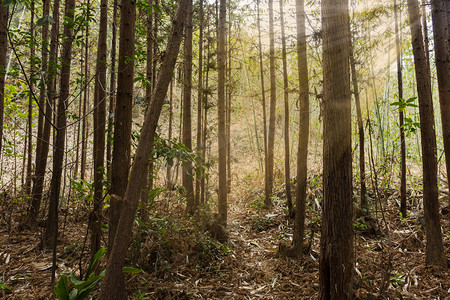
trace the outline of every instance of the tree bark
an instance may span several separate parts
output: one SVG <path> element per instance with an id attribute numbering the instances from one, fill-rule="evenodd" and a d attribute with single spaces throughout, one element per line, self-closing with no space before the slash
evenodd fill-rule
<path id="1" fill-rule="evenodd" d="M 226 174 L 227 170 L 226 163 L 227 154 L 226 147 L 225 102 L 225 79 L 226 57 L 225 45 L 226 41 L 226 0 L 220 0 L 218 32 L 217 46 L 218 52 L 217 56 L 218 62 L 218 158 L 219 162 L 218 164 L 219 182 L 218 203 L 219 223 L 225 228 L 227 224 L 227 181 Z"/>
<path id="2" fill-rule="evenodd" d="M 148 166 L 148 161 L 153 145 L 153 140 L 162 108 L 170 81 L 172 77 L 175 64 L 179 50 L 185 21 L 185 14 L 189 0 L 180 1 L 172 23 L 172 28 L 166 50 L 165 58 L 161 67 L 156 85 L 152 95 L 152 104 L 146 114 L 135 156 L 135 161 L 130 173 L 130 179 L 127 186 L 124 201 L 123 210 L 121 214 L 115 239 L 120 242 L 114 243 L 106 268 L 106 272 L 99 298 L 101 300 L 121 300 L 126 298 L 122 272 L 122 268 L 125 262 L 125 256 L 131 239 L 133 223 L 141 192 L 145 185 L 145 176 L 141 176 Z M 128 46 L 134 46 L 133 42 Z"/>
<path id="3" fill-rule="evenodd" d="M 286 41 L 284 23 L 283 5 L 283 1 L 279 1 L 280 7 L 280 18 L 282 45 L 283 78 L 284 98 L 284 133 L 285 167 L 285 181 L 287 204 L 289 215 L 292 213 L 292 198 L 291 194 L 290 173 L 290 152 L 289 121 L 290 116 L 289 111 L 289 99 L 288 82 L 286 45 Z"/>
<path id="4" fill-rule="evenodd" d="M 358 128 L 359 138 L 359 160 L 360 182 L 360 189 L 361 187 L 360 196 L 360 208 L 364 215 L 368 213 L 367 192 L 366 184 L 365 167 L 365 139 L 363 122 L 360 102 L 358 82 L 355 63 L 352 41 L 350 41 L 350 57 L 351 73 L 353 89 L 353 93 L 355 98 L 355 103 L 357 115 Z"/>
<path id="5" fill-rule="evenodd" d="M 111 173 L 112 153 L 111 155 L 112 147 L 111 141 L 112 139 L 112 133 L 114 121 L 114 113 L 116 89 L 116 40 L 117 14 L 117 0 L 114 0 L 113 7 L 113 17 L 111 27 L 112 27 L 111 50 L 111 71 L 110 84 L 109 107 L 109 111 L 108 122 L 106 154 L 107 164 L 107 176 L 109 182 L 111 179 Z"/>
<path id="6" fill-rule="evenodd" d="M 37 143 L 36 150 L 36 167 L 33 180 L 33 185 L 31 193 L 31 202 L 28 211 L 27 217 L 22 227 L 36 228 L 37 222 L 42 196 L 49 149 L 50 135 L 53 117 L 53 111 L 52 107 L 54 102 L 55 96 L 54 88 L 57 75 L 56 69 L 58 52 L 59 12 L 60 3 L 59 0 L 55 0 L 53 7 L 53 18 L 54 22 L 51 28 L 51 36 L 50 51 L 48 54 L 48 23 L 46 22 L 43 27 L 42 34 L 43 43 L 42 50 L 42 63 L 41 70 L 43 73 L 44 81 L 40 88 L 40 100 L 41 108 L 44 109 L 45 102 L 45 113 L 42 117 L 43 126 L 41 136 Z M 50 0 L 44 1 L 44 14 L 49 14 L 50 6 Z M 39 123 L 37 128 L 40 128 Z M 50 58 L 48 58 L 50 52 Z"/>
<path id="7" fill-rule="evenodd" d="M 352 220 L 353 214 L 352 191 L 352 158 L 351 135 L 351 102 L 349 64 L 350 53 L 349 44 L 350 36 L 349 23 L 348 0 L 323 0 L 322 5 L 323 49 L 323 107 L 324 111 L 323 180 L 323 206 L 320 249 L 319 276 L 319 299 L 352 299 L 353 252 L 353 235 Z"/>
<path id="8" fill-rule="evenodd" d="M 106 79 L 107 57 L 107 24 L 108 20 L 107 16 L 108 4 L 108 0 L 101 0 L 100 9 L 100 19 L 98 39 L 96 72 L 95 83 L 94 108 L 94 197 L 94 205 L 91 220 L 91 261 L 100 248 L 101 236 L 101 224 L 100 217 L 103 199 L 103 183 L 105 172 L 104 160 L 105 152 L 105 139 L 106 105 Z"/>
<path id="9" fill-rule="evenodd" d="M 8 26 L 8 22 L 9 6 L 0 5 L 0 160 L 1 158 L 2 150 L 4 114 L 4 91 L 5 85 L 6 65 L 7 43 Z M 2 170 L 0 170 L 0 180 L 2 176 Z"/>
<path id="10" fill-rule="evenodd" d="M 423 43 L 422 29 L 420 23 L 420 14 L 417 0 L 408 0 L 408 9 L 410 22 L 412 41 L 419 105 L 423 167 L 423 196 L 425 220 L 425 229 L 427 238 L 426 251 L 426 264 L 445 267 L 447 265 L 443 247 L 440 220 L 437 181 L 437 167 L 435 126 L 431 88 L 431 79 L 430 70 Z"/>
<path id="11" fill-rule="evenodd" d="M 203 111 L 203 51 L 203 31 L 204 21 L 203 4 L 203 0 L 199 0 L 199 49 L 198 72 L 198 85 L 197 108 L 197 132 L 196 149 L 198 157 L 198 162 L 202 167 L 202 149 L 205 145 L 202 145 Z M 199 172 L 196 177 L 195 194 L 195 204 L 198 205 L 200 204 L 201 182 L 201 178 L 205 175 Z M 170 102 L 170 109 L 172 109 L 172 102 Z M 170 118 L 171 116 L 172 111 L 170 111 Z"/>
<path id="12" fill-rule="evenodd" d="M 304 7 L 304 0 L 296 0 L 297 43 L 297 59 L 298 65 L 299 87 L 300 108 L 299 121 L 299 140 L 297 154 L 297 174 L 296 197 L 295 220 L 293 243 L 294 249 L 300 257 L 303 253 L 304 228 L 305 218 L 306 197 L 307 175 L 308 170 L 307 165 L 309 134 L 309 88 L 306 39 L 306 17 Z"/>
<path id="13" fill-rule="evenodd" d="M 447 183 L 450 175 L 450 71 L 450 63 L 449 50 L 447 42 L 447 19 L 445 3 L 443 0 L 431 0 L 434 39 L 436 64 L 438 83 L 442 127 L 444 147 L 446 161 Z"/>
<path id="14" fill-rule="evenodd" d="M 132 120 L 133 89 L 134 69 L 134 60 L 128 58 L 134 57 L 136 6 L 136 1 L 122 0 L 121 6 L 119 42 L 118 86 L 117 91 L 115 112 L 114 135 L 111 182 L 111 194 L 119 195 L 120 199 L 124 197 L 127 185 L 130 163 L 131 140 Z M 109 237 L 108 248 L 112 249 L 121 212 L 120 202 L 116 202 L 114 197 L 110 203 Z"/>
<path id="15" fill-rule="evenodd" d="M 257 23 L 258 31 L 259 53 L 259 65 L 260 69 L 261 89 L 262 102 L 263 114 L 263 132 L 264 154 L 264 175 L 265 191 L 266 197 L 269 192 L 269 188 L 268 165 L 268 160 L 267 137 L 267 122 L 266 109 L 265 86 L 264 78 L 263 59 L 261 35 L 260 5 L 260 0 L 257 0 Z"/>
<path id="16" fill-rule="evenodd" d="M 400 193 L 401 197 L 400 204 L 400 211 L 403 218 L 407 217 L 406 185 L 406 153 L 405 132 L 403 127 L 404 123 L 404 114 L 403 110 L 399 110 L 399 126 L 400 132 L 401 154 L 401 162 L 400 177 L 401 181 L 400 186 Z M 397 55 L 397 70 L 398 92 L 398 97 L 400 101 L 403 99 L 403 91 L 402 68 L 402 58 L 400 38 L 399 33 L 399 28 L 398 15 L 399 8 L 395 0 L 394 1 L 395 30 L 396 47 Z"/>
<path id="17" fill-rule="evenodd" d="M 184 69 L 183 76 L 184 74 L 183 83 L 183 116 L 182 120 L 183 122 L 182 141 L 188 151 L 192 151 L 192 121 L 191 114 L 192 110 L 191 106 L 192 92 L 192 44 L 193 28 L 192 19 L 193 13 L 192 4 L 192 0 L 189 3 L 188 9 L 186 12 L 186 21 L 184 45 Z M 193 214 L 195 212 L 196 208 L 194 200 L 193 175 L 193 171 L 192 162 L 184 160 L 182 163 L 182 183 L 185 190 L 185 194 L 187 203 L 186 210 L 189 214 Z"/>
<path id="18" fill-rule="evenodd" d="M 275 132 L 276 110 L 276 91 L 275 58 L 274 30 L 273 2 L 273 0 L 269 0 L 269 36 L 270 46 L 269 50 L 270 70 L 270 97 L 269 120 L 268 140 L 267 151 L 268 158 L 267 161 L 267 175 L 266 173 L 268 183 L 266 187 L 265 206 L 269 207 L 272 206 L 272 198 L 273 185 L 274 151 Z"/>

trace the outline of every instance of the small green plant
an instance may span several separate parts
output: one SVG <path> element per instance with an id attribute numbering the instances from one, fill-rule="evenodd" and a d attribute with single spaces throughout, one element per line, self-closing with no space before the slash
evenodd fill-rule
<path id="1" fill-rule="evenodd" d="M 369 227 L 365 224 L 358 222 L 354 223 L 353 225 L 356 229 L 363 230 L 368 228 Z"/>
<path id="2" fill-rule="evenodd" d="M 69 279 L 70 282 L 73 287 L 71 291 L 69 288 L 67 275 L 63 274 L 61 275 L 60 279 L 55 287 L 54 292 L 58 299 L 63 300 L 80 300 L 85 299 L 102 279 L 105 275 L 105 271 L 101 272 L 99 275 L 95 275 L 95 270 L 100 262 L 105 253 L 105 248 L 103 247 L 96 253 L 85 275 L 84 280 L 78 280 L 73 273 L 70 274 Z"/>
<path id="3" fill-rule="evenodd" d="M 5 285 L 2 279 L 0 279 L 0 289 L 8 292 L 11 292 L 11 288 Z M 2 278 L 1 276 L 0 278 Z"/>
<path id="4" fill-rule="evenodd" d="M 390 276 L 390 280 L 391 284 L 395 287 L 403 285 L 404 281 L 404 279 L 402 275 L 398 273 L 394 274 L 395 275 Z"/>
<path id="5" fill-rule="evenodd" d="M 400 213 L 400 217 L 401 223 L 407 222 L 409 219 L 410 218 L 403 217 L 402 213 L 400 211 L 399 215 Z"/>

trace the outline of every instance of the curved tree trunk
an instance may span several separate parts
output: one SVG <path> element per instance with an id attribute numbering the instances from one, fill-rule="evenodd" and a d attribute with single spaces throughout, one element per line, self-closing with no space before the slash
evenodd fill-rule
<path id="1" fill-rule="evenodd" d="M 172 28 L 166 50 L 165 58 L 162 64 L 158 77 L 157 83 L 152 95 L 152 104 L 147 111 L 136 151 L 135 160 L 130 173 L 130 178 L 126 190 L 123 209 L 120 218 L 114 243 L 107 264 L 105 277 L 103 281 L 99 298 L 101 300 L 121 300 L 126 298 L 122 272 L 128 247 L 131 240 L 133 223 L 141 192 L 145 185 L 146 177 L 141 175 L 148 169 L 148 158 L 152 150 L 154 138 L 159 118 L 166 95 L 169 84 L 171 80 L 181 41 L 185 18 L 185 13 L 189 0 L 180 1 L 172 24 Z M 132 75 L 129 81 L 133 82 Z M 133 42 L 128 46 L 134 46 Z"/>

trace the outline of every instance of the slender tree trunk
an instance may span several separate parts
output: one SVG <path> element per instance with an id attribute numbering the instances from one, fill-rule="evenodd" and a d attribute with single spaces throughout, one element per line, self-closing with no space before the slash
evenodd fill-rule
<path id="1" fill-rule="evenodd" d="M 42 53 L 42 66 L 41 71 L 43 72 L 44 82 L 41 86 L 40 91 L 40 104 L 46 103 L 45 108 L 45 119 L 43 115 L 43 121 L 42 138 L 38 140 L 36 152 L 36 167 L 34 175 L 34 180 L 31 195 L 31 202 L 26 219 L 24 223 L 25 227 L 36 228 L 37 222 L 42 196 L 49 149 L 50 138 L 53 116 L 53 104 L 55 97 L 55 84 L 57 76 L 58 43 L 59 21 L 59 10 L 60 4 L 59 0 L 55 0 L 53 7 L 53 16 L 54 22 L 51 29 L 50 57 L 48 61 L 48 23 L 44 24 L 42 35 L 43 42 Z M 44 12 L 49 13 L 50 5 L 50 0 L 47 0 L 48 3 L 44 3 Z"/>
<path id="2" fill-rule="evenodd" d="M 87 146 L 87 138 L 89 135 L 89 120 L 87 112 L 89 105 L 89 79 L 89 69 L 88 65 L 89 61 L 89 21 L 86 25 L 85 40 L 85 45 L 84 62 L 85 60 L 84 68 L 84 83 L 83 106 L 83 110 L 82 133 L 82 143 L 80 169 L 80 177 L 83 181 L 86 176 L 86 168 Z M 89 14 L 90 8 L 90 0 L 87 0 L 86 4 L 87 14 Z"/>
<path id="3" fill-rule="evenodd" d="M 173 124 L 173 83 L 174 79 L 173 76 L 170 83 L 169 92 L 169 112 L 168 139 L 170 142 L 172 138 L 172 134 L 173 128 L 172 130 Z M 172 188 L 171 175 L 171 170 L 172 166 L 169 164 L 167 164 L 166 173 L 166 188 L 170 189 Z"/>
<path id="4" fill-rule="evenodd" d="M 280 7 L 280 18 L 282 41 L 282 50 L 283 72 L 283 77 L 284 99 L 284 110 L 285 114 L 284 127 L 285 168 L 285 179 L 286 191 L 287 205 L 290 215 L 292 212 L 292 198 L 291 194 L 290 173 L 290 159 L 289 124 L 289 117 L 290 119 L 289 110 L 289 100 L 287 64 L 286 43 L 285 30 L 284 25 L 283 4 L 283 0 L 279 1 Z"/>
<path id="5" fill-rule="evenodd" d="M 122 271 L 125 261 L 125 256 L 131 239 L 133 223 L 141 192 L 145 185 L 145 177 L 141 174 L 146 171 L 148 166 L 148 161 L 153 145 L 154 136 L 169 84 L 171 80 L 183 33 L 185 14 L 190 0 L 180 1 L 172 23 L 172 28 L 166 50 L 165 58 L 161 67 L 156 85 L 152 95 L 152 104 L 147 111 L 141 133 L 141 136 L 136 151 L 135 162 L 132 167 L 130 174 L 130 178 L 125 193 L 123 210 L 121 214 L 115 239 L 119 241 L 113 244 L 112 251 L 107 264 L 105 277 L 103 281 L 99 298 L 101 300 L 119 300 L 126 299 Z M 134 77 L 128 78 L 132 82 Z M 129 45 L 133 46 L 134 42 Z"/>
<path id="6" fill-rule="evenodd" d="M 438 81 L 442 128 L 444 144 L 444 149 L 446 161 L 447 181 L 450 175 L 450 63 L 449 50 L 447 42 L 447 21 L 445 1 L 441 0 L 431 0 L 435 52 L 436 65 Z"/>
<path id="7" fill-rule="evenodd" d="M 108 122 L 106 154 L 107 160 L 107 177 L 109 182 L 111 179 L 111 168 L 112 154 L 111 156 L 112 148 L 112 144 L 111 142 L 113 138 L 112 134 L 114 121 L 114 116 L 113 118 L 115 104 L 116 86 L 116 40 L 117 8 L 117 0 L 114 0 L 113 7 L 113 17 L 111 27 L 112 27 L 111 50 L 111 71 L 110 84 L 109 107 L 109 111 Z"/>
<path id="8" fill-rule="evenodd" d="M 60 90 L 57 113 L 56 136 L 53 159 L 53 170 L 50 190 L 48 220 L 43 242 L 45 246 L 53 246 L 52 283 L 54 283 L 56 267 L 56 248 L 58 232 L 58 209 L 60 198 L 60 191 L 65 150 L 66 120 L 66 112 L 68 108 L 68 99 L 70 95 L 70 72 L 72 48 L 72 38 L 73 31 L 69 21 L 64 23 L 64 33 L 65 38 L 62 43 Z M 74 20 L 75 0 L 66 0 L 65 5 L 65 19 Z"/>
<path id="9" fill-rule="evenodd" d="M 427 238 L 426 253 L 426 264 L 440 266 L 446 268 L 447 265 L 443 247 L 440 219 L 437 180 L 437 167 L 435 126 L 431 88 L 431 79 L 430 70 L 423 43 L 422 30 L 420 23 L 420 14 L 417 0 L 408 0 L 408 10 L 409 14 L 415 67 L 417 87 L 419 102 L 420 125 L 423 166 L 423 196 L 425 219 L 425 229 Z"/>
<path id="10" fill-rule="evenodd" d="M 276 94 L 275 55 L 274 32 L 273 0 L 269 0 L 269 33 L 270 47 L 269 51 L 270 55 L 270 105 L 268 141 L 267 150 L 267 172 L 266 176 L 268 177 L 267 182 L 265 200 L 265 206 L 269 207 L 272 206 L 272 202 L 271 198 L 273 189 L 273 185 L 274 151 L 275 132 L 276 110 Z"/>
<path id="11" fill-rule="evenodd" d="M 352 42 L 350 42 L 350 59 L 351 73 L 353 89 L 353 93 L 355 98 L 355 102 L 357 115 L 358 128 L 359 136 L 359 160 L 360 182 L 360 189 L 361 187 L 360 196 L 360 208 L 363 214 L 368 214 L 367 191 L 366 185 L 365 164 L 365 139 L 363 122 L 361 108 L 357 75 L 356 70 L 355 61 Z"/>
<path id="12" fill-rule="evenodd" d="M 193 13 L 192 6 L 192 0 L 189 3 L 188 9 L 186 13 L 187 20 L 186 21 L 184 47 L 184 67 L 183 90 L 184 88 L 183 97 L 183 122 L 182 141 L 188 151 L 192 151 L 191 113 L 192 77 L 192 17 Z M 193 169 L 191 161 L 183 161 L 182 166 L 183 170 L 182 175 L 182 179 L 183 187 L 185 188 L 187 204 L 186 210 L 190 214 L 194 213 L 196 209 L 194 201 L 193 176 Z"/>
<path id="13" fill-rule="evenodd" d="M 232 66 L 231 68 L 232 60 L 231 38 L 232 22 L 232 15 L 231 2 L 232 1 L 228 0 L 229 12 L 228 33 L 226 36 L 228 37 L 227 42 L 227 53 L 226 82 L 226 137 L 227 159 L 227 192 L 230 193 L 231 191 L 232 176 L 231 171 L 231 113 L 232 85 Z"/>
<path id="14" fill-rule="evenodd" d="M 306 33 L 306 16 L 304 8 L 304 0 L 296 0 L 297 43 L 297 56 L 298 64 L 299 86 L 300 109 L 299 132 L 299 139 L 297 155 L 297 174 L 296 197 L 295 220 L 293 242 L 294 250 L 297 249 L 297 256 L 301 256 L 303 252 L 304 229 L 306 200 L 307 174 L 308 170 L 307 165 L 309 134 L 309 86 L 308 73 L 307 56 Z"/>
<path id="15" fill-rule="evenodd" d="M 202 147 L 203 149 L 202 140 L 202 126 L 203 116 L 202 112 L 203 110 L 202 106 L 203 94 L 203 28 L 204 24 L 203 19 L 204 19 L 203 12 L 203 0 L 199 0 L 199 49 L 198 72 L 198 82 L 197 117 L 197 139 L 196 143 L 197 143 L 196 151 L 199 158 L 198 162 L 202 167 Z M 200 204 L 201 179 L 205 174 L 198 173 L 196 177 L 195 193 L 195 197 L 194 201 L 196 206 Z M 172 105 L 170 101 L 170 110 Z M 169 123 L 172 121 L 170 119 Z"/>
<path id="16" fill-rule="evenodd" d="M 406 151 L 405 134 L 403 126 L 404 124 L 404 114 L 403 110 L 399 110 L 399 126 L 400 132 L 401 154 L 401 164 L 400 177 L 401 181 L 400 186 L 400 193 L 401 197 L 400 210 L 403 218 L 407 217 L 406 185 Z M 399 28 L 398 16 L 399 8 L 395 0 L 394 1 L 395 28 L 396 41 L 397 61 L 397 70 L 398 92 L 398 96 L 399 100 L 403 99 L 403 91 L 402 68 L 402 58 Z"/>
<path id="17" fill-rule="evenodd" d="M 155 13 L 152 8 L 152 12 L 148 14 L 147 19 L 147 53 L 146 78 L 149 82 L 145 83 L 146 99 L 145 98 L 146 106 L 146 110 L 150 104 L 151 106 L 151 96 L 153 88 L 153 66 L 154 62 L 153 53 L 153 23 L 152 25 L 153 16 Z M 146 189 L 143 189 L 141 197 L 141 208 L 140 212 L 141 220 L 145 222 L 148 218 L 148 198 L 150 190 L 153 188 L 153 157 L 149 156 L 149 167 L 147 172 L 148 176 Z M 149 6 L 152 7 L 154 1 L 149 0 Z"/>
<path id="18" fill-rule="evenodd" d="M 264 174 L 265 190 L 266 198 L 269 193 L 269 188 L 268 165 L 268 160 L 267 137 L 267 122 L 266 109 L 265 86 L 264 78 L 263 59 L 263 51 L 262 47 L 261 34 L 260 6 L 260 0 L 257 0 L 257 18 L 259 50 L 259 63 L 260 71 L 261 87 L 262 97 L 263 119 L 263 123 L 264 155 L 265 160 L 264 161 Z"/>
<path id="19" fill-rule="evenodd" d="M 31 14 L 30 25 L 30 34 L 32 42 L 30 49 L 30 65 L 29 86 L 30 92 L 29 92 L 28 115 L 28 144 L 27 165 L 27 169 L 25 185 L 25 192 L 27 196 L 30 196 L 31 191 L 32 171 L 32 141 L 33 125 L 32 127 L 33 119 L 33 110 L 34 88 L 35 64 L 34 57 L 35 59 L 34 26 L 34 8 L 35 10 L 34 0 L 30 1 L 30 10 Z"/>
<path id="20" fill-rule="evenodd" d="M 320 248 L 319 277 L 319 299 L 352 299 L 352 285 L 354 253 L 352 220 L 353 216 L 352 187 L 352 157 L 351 134 L 351 102 L 349 65 L 350 51 L 350 40 L 348 0 L 323 0 L 322 5 L 323 49 L 323 102 L 324 116 L 323 193 L 323 209 Z"/>
<path id="21" fill-rule="evenodd" d="M 106 80 L 107 58 L 107 24 L 108 20 L 107 16 L 108 4 L 108 0 L 101 0 L 100 9 L 100 19 L 97 52 L 97 58 L 94 103 L 94 190 L 94 205 L 91 222 L 92 227 L 91 234 L 91 261 L 100 248 L 101 236 L 101 226 L 100 217 L 103 199 L 103 183 L 105 172 L 104 160 L 105 152 L 105 139 L 106 105 Z"/>
<path id="22" fill-rule="evenodd" d="M 226 53 L 225 49 L 226 37 L 226 0 L 220 0 L 217 46 L 218 52 L 217 56 L 218 62 L 218 161 L 219 185 L 218 202 L 219 224 L 226 228 L 227 223 L 227 199 L 226 160 L 227 156 L 226 149 L 226 130 L 225 125 L 226 121 L 225 110 L 225 81 Z"/>
<path id="23" fill-rule="evenodd" d="M 425 53 L 428 64 L 430 63 L 429 55 L 430 51 L 429 50 L 429 40 L 428 29 L 427 14 L 426 10 L 427 2 L 426 0 L 421 0 L 421 4 L 422 6 L 421 10 L 422 16 L 422 20 L 423 28 L 422 26 L 423 32 L 423 36 L 425 48 Z"/>
<path id="24" fill-rule="evenodd" d="M 119 199 L 124 197 L 127 186 L 130 162 L 131 141 L 132 119 L 133 88 L 134 70 L 134 60 L 128 59 L 134 55 L 135 33 L 136 5 L 135 1 L 122 0 L 121 7 L 120 23 L 119 46 L 118 85 L 115 112 L 114 137 L 114 142 L 112 162 L 111 187 L 111 194 L 118 195 Z M 112 249 L 121 212 L 121 202 L 116 197 L 112 197 L 110 203 L 109 237 L 108 244 L 108 248 Z"/>
<path id="25" fill-rule="evenodd" d="M 0 5 L 0 158 L 1 160 L 2 148 L 4 120 L 4 90 L 5 86 L 6 66 L 7 42 L 8 24 L 8 20 L 9 6 Z M 0 180 L 2 176 L 2 171 L 0 168 Z"/>

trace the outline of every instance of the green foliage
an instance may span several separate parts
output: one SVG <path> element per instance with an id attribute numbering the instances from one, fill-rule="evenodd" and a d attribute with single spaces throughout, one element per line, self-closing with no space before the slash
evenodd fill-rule
<path id="1" fill-rule="evenodd" d="M 5 285 L 2 279 L 0 279 L 0 289 L 8 292 L 11 292 L 11 288 Z"/>
<path id="2" fill-rule="evenodd" d="M 63 274 L 61 275 L 60 279 L 55 287 L 54 292 L 58 299 L 63 300 L 81 300 L 86 298 L 103 278 L 106 272 L 104 271 L 98 275 L 95 275 L 95 270 L 98 266 L 101 260 L 105 253 L 105 248 L 103 247 L 95 254 L 94 258 L 89 266 L 84 278 L 84 280 L 78 280 L 72 272 L 68 279 L 73 287 L 70 291 L 67 275 Z"/>
<path id="3" fill-rule="evenodd" d="M 397 273 L 389 277 L 391 284 L 395 287 L 400 286 L 404 284 L 405 278 L 404 279 L 403 275 Z"/>
<path id="4" fill-rule="evenodd" d="M 401 98 L 400 97 L 399 101 L 391 103 L 390 106 L 395 106 L 398 111 L 401 112 L 406 112 L 407 107 L 416 108 L 419 106 L 414 103 L 417 98 L 418 97 L 412 97 L 406 100 Z M 410 134 L 414 134 L 420 127 L 420 123 L 414 121 L 412 118 L 405 116 L 404 121 L 404 125 L 401 127 L 403 128 L 405 133 Z"/>

